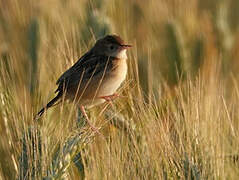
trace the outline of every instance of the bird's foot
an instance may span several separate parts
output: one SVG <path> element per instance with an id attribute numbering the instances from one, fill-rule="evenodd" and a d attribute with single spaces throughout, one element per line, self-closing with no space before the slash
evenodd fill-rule
<path id="1" fill-rule="evenodd" d="M 114 93 L 114 94 L 107 96 L 102 96 L 98 97 L 101 98 L 108 102 L 112 101 L 113 100 L 118 97 L 120 97 L 118 94 Z"/>
<path id="2" fill-rule="evenodd" d="M 99 128 L 96 127 L 88 121 L 87 120 L 88 125 L 89 125 L 91 130 L 96 133 L 103 137 L 103 135 L 104 134 L 100 133 Z"/>
<path id="3" fill-rule="evenodd" d="M 99 128 L 97 128 L 91 123 L 85 110 L 84 106 L 80 106 L 81 111 L 83 114 L 87 122 L 90 127 L 90 128 L 92 131 L 97 133 L 98 134 L 102 137 L 104 137 L 103 134 L 102 135 L 99 131 Z"/>

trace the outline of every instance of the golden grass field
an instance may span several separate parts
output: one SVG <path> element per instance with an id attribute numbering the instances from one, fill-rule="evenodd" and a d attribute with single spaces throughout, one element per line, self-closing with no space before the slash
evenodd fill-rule
<path id="1" fill-rule="evenodd" d="M 178 0 L 150 0 L 146 1 L 132 0 L 43 0 L 39 1 L 29 0 L 0 0 L 0 179 L 125 179 L 239 179 L 239 173 L 239 20 L 239 0 L 192 0 L 188 1 Z M 67 102 L 52 108 L 37 122 L 33 121 L 34 114 L 54 96 L 56 79 L 94 44 L 95 40 L 107 34 L 117 34 L 134 47 L 128 51 L 128 63 L 129 67 L 127 79 L 118 92 L 122 97 L 113 101 L 113 106 L 106 103 L 87 111 L 94 126 L 101 128 L 102 136 L 94 132 L 84 123 L 84 119 L 73 104 Z"/>

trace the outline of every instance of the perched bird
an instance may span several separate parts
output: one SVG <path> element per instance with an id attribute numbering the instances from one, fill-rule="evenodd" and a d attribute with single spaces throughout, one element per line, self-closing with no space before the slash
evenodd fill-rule
<path id="1" fill-rule="evenodd" d="M 52 106 L 57 102 L 63 99 L 68 99 L 75 102 L 80 108 L 83 114 L 86 118 L 90 126 L 92 126 L 89 121 L 88 117 L 85 111 L 85 107 L 90 108 L 94 106 L 110 100 L 116 96 L 115 92 L 119 87 L 126 77 L 127 71 L 127 59 L 126 50 L 132 45 L 126 45 L 120 37 L 116 35 L 108 35 L 103 38 L 98 40 L 97 41 L 92 49 L 85 54 L 70 68 L 62 74 L 56 83 L 58 87 L 55 92 L 57 95 L 44 107 L 38 112 L 37 117 L 40 117 L 46 110 Z"/>

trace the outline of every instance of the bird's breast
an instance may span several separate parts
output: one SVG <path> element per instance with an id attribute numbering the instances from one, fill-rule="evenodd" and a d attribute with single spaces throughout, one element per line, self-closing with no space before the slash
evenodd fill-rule
<path id="1" fill-rule="evenodd" d="M 109 69 L 104 73 L 100 75 L 98 75 L 90 80 L 89 83 L 83 83 L 80 87 L 77 95 L 77 89 L 72 90 L 75 93 L 68 93 L 73 95 L 75 95 L 69 98 L 74 99 L 76 93 L 79 104 L 86 106 L 88 108 L 90 108 L 96 105 L 103 103 L 105 100 L 98 97 L 113 95 L 120 86 L 125 79 L 127 74 L 127 64 L 126 59 L 114 59 L 116 60 L 112 60 L 112 67 Z"/>
<path id="2" fill-rule="evenodd" d="M 126 59 L 118 59 L 120 60 L 115 60 L 113 63 L 113 67 L 114 65 L 112 72 L 112 76 L 121 83 L 125 80 L 127 73 L 127 64 Z"/>
<path id="3" fill-rule="evenodd" d="M 125 80 L 127 73 L 127 64 L 126 59 L 115 59 L 117 60 L 113 60 L 113 67 L 111 71 L 109 71 L 109 73 L 105 75 L 104 82 L 103 80 L 102 85 L 99 92 L 100 96 L 104 96 L 111 95 L 120 87 L 121 83 Z"/>

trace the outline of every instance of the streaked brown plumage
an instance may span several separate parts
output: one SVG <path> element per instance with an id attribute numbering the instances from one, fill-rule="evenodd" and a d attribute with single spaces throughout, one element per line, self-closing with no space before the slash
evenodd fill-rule
<path id="1" fill-rule="evenodd" d="M 74 65 L 61 75 L 57 82 L 58 87 L 56 91 L 57 95 L 43 108 L 38 112 L 37 116 L 40 117 L 48 108 L 52 106 L 64 96 L 64 98 L 76 102 L 80 107 L 86 117 L 84 106 L 89 108 L 102 103 L 113 95 L 125 79 L 127 72 L 127 61 L 126 49 L 131 45 L 125 45 L 123 41 L 119 36 L 115 35 L 108 35 L 103 38 L 98 40 L 92 49 L 80 58 Z"/>

